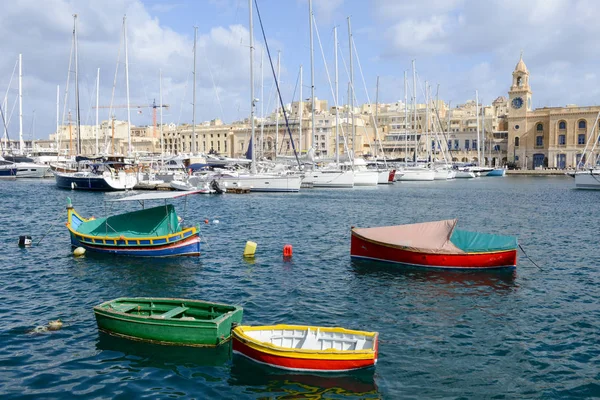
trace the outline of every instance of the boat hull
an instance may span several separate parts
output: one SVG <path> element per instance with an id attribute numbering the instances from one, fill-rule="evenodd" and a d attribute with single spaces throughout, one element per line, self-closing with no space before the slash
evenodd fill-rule
<path id="1" fill-rule="evenodd" d="M 256 362 L 276 368 L 295 371 L 328 372 L 339 372 L 350 371 L 372 367 L 376 364 L 378 353 L 378 333 L 371 333 L 345 330 L 341 328 L 328 328 L 334 330 L 367 334 L 372 335 L 373 349 L 358 351 L 337 351 L 332 348 L 326 348 L 322 350 L 307 350 L 290 347 L 273 346 L 272 344 L 250 337 L 244 333 L 244 327 L 235 327 L 232 332 L 233 352 L 248 358 Z M 264 327 L 276 329 L 281 327 L 285 328 L 310 329 L 311 327 L 278 325 Z M 250 327 L 255 329 L 263 327 Z M 332 347 L 334 342 L 329 342 Z"/>
<path id="2" fill-rule="evenodd" d="M 254 175 L 242 175 L 238 177 L 220 177 L 217 175 L 210 178 L 216 180 L 220 187 L 232 187 L 249 188 L 251 192 L 298 192 L 300 189 L 302 179 L 300 176 Z"/>
<path id="3" fill-rule="evenodd" d="M 30 163 L 15 163 L 16 171 L 16 178 L 44 178 L 47 172 L 50 168 L 49 166 Z"/>
<path id="4" fill-rule="evenodd" d="M 256 362 L 276 368 L 295 371 L 320 372 L 340 372 L 349 371 L 371 367 L 375 365 L 377 359 L 359 360 L 336 360 L 286 357 L 277 355 L 270 354 L 257 350 L 242 342 L 233 335 L 233 352 L 246 357 Z"/>
<path id="5" fill-rule="evenodd" d="M 402 176 L 401 176 L 396 180 L 400 181 L 433 181 L 435 178 L 435 173 L 433 170 L 422 168 L 415 169 L 405 169 Z"/>
<path id="6" fill-rule="evenodd" d="M 318 170 L 316 171 L 311 171 L 307 172 L 303 182 L 311 185 L 315 188 L 352 188 L 354 185 L 354 175 L 352 171 L 326 171 Z"/>
<path id="7" fill-rule="evenodd" d="M 137 183 L 137 179 L 132 175 L 120 177 L 114 180 L 100 175 L 78 176 L 75 174 L 55 172 L 56 184 L 58 188 L 73 190 L 98 191 L 120 191 L 133 189 Z"/>
<path id="8" fill-rule="evenodd" d="M 505 176 L 506 170 L 507 169 L 501 168 L 496 168 L 489 172 L 488 172 L 486 176 L 493 177 L 501 177 Z"/>
<path id="9" fill-rule="evenodd" d="M 105 246 L 98 244 L 92 244 L 83 242 L 77 238 L 77 235 L 71 233 L 71 243 L 72 247 L 82 247 L 90 251 L 98 253 L 121 255 L 139 257 L 165 257 L 188 256 L 200 256 L 200 241 L 199 232 L 189 238 L 173 243 L 157 246 L 139 246 L 135 247 L 129 246 Z M 120 242 L 121 240 L 116 241 Z"/>
<path id="10" fill-rule="evenodd" d="M 222 304 L 179 299 L 143 298 L 122 298 L 103 303 L 93 308 L 98 327 L 101 331 L 114 335 L 130 339 L 147 341 L 162 344 L 190 346 L 203 346 L 212 347 L 220 345 L 230 339 L 232 326 L 241 323 L 243 311 L 242 307 L 230 306 Z M 152 316 L 152 310 L 162 309 L 168 311 L 177 308 L 183 311 L 177 315 L 181 316 L 185 312 L 197 317 L 177 318 L 162 318 L 160 314 Z M 113 310 L 108 303 L 115 303 L 122 304 L 129 304 L 129 308 L 121 309 L 116 304 Z M 221 310 L 210 314 L 211 306 L 213 310 Z"/>
<path id="11" fill-rule="evenodd" d="M 377 171 L 363 170 L 354 170 L 354 186 L 377 186 L 379 179 L 379 174 Z"/>
<path id="12" fill-rule="evenodd" d="M 583 189 L 600 190 L 600 170 L 594 170 L 592 171 L 579 171 L 574 174 L 575 182 L 575 187 L 578 189 Z"/>
<path id="13" fill-rule="evenodd" d="M 512 268 L 516 267 L 517 259 L 516 249 L 511 250 L 480 253 L 447 254 L 441 253 L 427 253 L 409 250 L 396 246 L 366 239 L 352 232 L 351 243 L 351 257 L 365 259 L 387 262 L 419 267 L 429 268 L 452 269 L 485 269 Z"/>

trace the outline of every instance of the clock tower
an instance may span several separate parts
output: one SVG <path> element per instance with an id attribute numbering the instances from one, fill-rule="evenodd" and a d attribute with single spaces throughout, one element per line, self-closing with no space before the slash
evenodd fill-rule
<path id="1" fill-rule="evenodd" d="M 523 60 L 521 56 L 512 74 L 512 84 L 508 93 L 508 152 L 507 156 L 509 161 L 516 162 L 520 166 L 521 160 L 517 161 L 516 159 L 519 155 L 519 147 L 524 147 L 526 143 L 520 143 L 527 138 L 521 138 L 528 131 L 527 124 L 527 112 L 531 110 L 531 90 L 529 84 L 529 73 Z"/>

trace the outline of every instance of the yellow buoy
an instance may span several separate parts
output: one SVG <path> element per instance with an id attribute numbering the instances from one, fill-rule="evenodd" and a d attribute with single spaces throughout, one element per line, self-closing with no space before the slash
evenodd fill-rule
<path id="1" fill-rule="evenodd" d="M 251 241 L 247 241 L 244 251 L 244 257 L 254 257 L 256 251 L 257 243 Z"/>
<path id="2" fill-rule="evenodd" d="M 74 251 L 73 253 L 75 257 L 83 256 L 85 253 L 85 248 L 81 247 L 77 247 Z"/>

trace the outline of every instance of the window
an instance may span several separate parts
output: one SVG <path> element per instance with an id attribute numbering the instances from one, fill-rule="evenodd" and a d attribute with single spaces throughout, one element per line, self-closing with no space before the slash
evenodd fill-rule
<path id="1" fill-rule="evenodd" d="M 456 139 L 454 141 L 454 146 L 455 150 L 458 150 L 459 148 L 459 141 L 460 140 Z"/>
<path id="2" fill-rule="evenodd" d="M 537 136 L 536 139 L 536 146 L 540 147 L 543 146 L 543 136 Z"/>
<path id="3" fill-rule="evenodd" d="M 514 145 L 515 147 L 519 147 L 519 141 L 520 143 L 519 137 L 515 137 L 514 141 Z"/>
<path id="4" fill-rule="evenodd" d="M 587 135 L 583 134 L 579 134 L 578 137 L 578 144 L 581 145 L 585 144 L 585 136 Z"/>
<path id="5" fill-rule="evenodd" d="M 566 135 L 562 134 L 564 135 L 559 135 L 558 140 L 559 138 L 558 144 L 561 145 L 565 145 L 566 143 Z"/>
<path id="6" fill-rule="evenodd" d="M 517 130 L 521 127 L 519 125 L 515 125 L 514 128 L 516 130 Z"/>
<path id="7" fill-rule="evenodd" d="M 475 149 L 473 150 L 477 149 L 477 144 L 478 146 L 477 140 L 473 140 L 472 143 L 472 149 Z"/>
<path id="8" fill-rule="evenodd" d="M 584 120 L 580 120 L 578 123 L 578 128 L 581 129 L 586 129 L 586 121 Z"/>
<path id="9" fill-rule="evenodd" d="M 470 141 L 471 140 L 467 139 L 465 141 L 465 150 L 469 150 Z"/>
<path id="10" fill-rule="evenodd" d="M 451 149 L 452 147 L 452 140 L 448 140 L 448 149 Z"/>
<path id="11" fill-rule="evenodd" d="M 564 121 L 560 121 L 559 124 L 559 129 L 561 130 L 565 130 L 566 128 L 566 122 Z"/>
<path id="12" fill-rule="evenodd" d="M 538 123 L 536 127 L 536 130 L 539 131 L 543 131 L 543 124 L 539 123 Z"/>
<path id="13" fill-rule="evenodd" d="M 434 151 L 435 149 L 435 140 L 432 140 L 431 143 L 431 147 Z"/>

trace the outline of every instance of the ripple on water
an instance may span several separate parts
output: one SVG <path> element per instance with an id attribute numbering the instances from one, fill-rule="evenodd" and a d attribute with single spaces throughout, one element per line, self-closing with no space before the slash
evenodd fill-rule
<path id="1" fill-rule="evenodd" d="M 417 398 L 591 398 L 600 396 L 599 272 L 600 259 L 594 237 L 599 217 L 590 211 L 600 193 L 570 190 L 573 181 L 560 178 L 511 178 L 401 185 L 363 190 L 310 190 L 295 195 L 263 194 L 189 197 L 185 213 L 183 200 L 175 205 L 188 222 L 220 219 L 220 224 L 202 225 L 203 254 L 199 259 L 151 260 L 88 255 L 73 259 L 64 225 L 66 196 L 70 196 L 82 215 L 104 215 L 103 199 L 114 195 L 57 190 L 51 181 L 0 182 L 2 235 L 0 309 L 0 392 L 3 398 L 111 397 L 116 398 Z M 190 349 L 133 342 L 98 333 L 91 308 L 104 300 L 122 296 L 188 297 L 243 305 L 245 324 L 293 323 L 318 324 L 378 331 L 381 337 L 377 369 L 332 377 L 277 371 L 231 354 L 230 345 L 217 349 Z M 502 234 L 517 234 L 529 256 L 542 267 L 541 272 L 521 256 L 517 270 L 505 272 L 426 271 L 377 263 L 349 260 L 349 226 L 391 225 L 457 217 L 462 228 Z M 66 323 L 61 331 L 32 334 L 28 331 L 59 317 Z M 18 235 L 30 233 L 37 242 L 47 230 L 48 234 L 39 245 L 23 250 L 15 246 Z M 259 243 L 255 259 L 246 260 L 241 256 L 247 239 Z M 293 244 L 294 256 L 290 262 L 282 259 L 283 244 Z M 136 209 L 134 204 L 126 204 L 122 210 Z"/>

